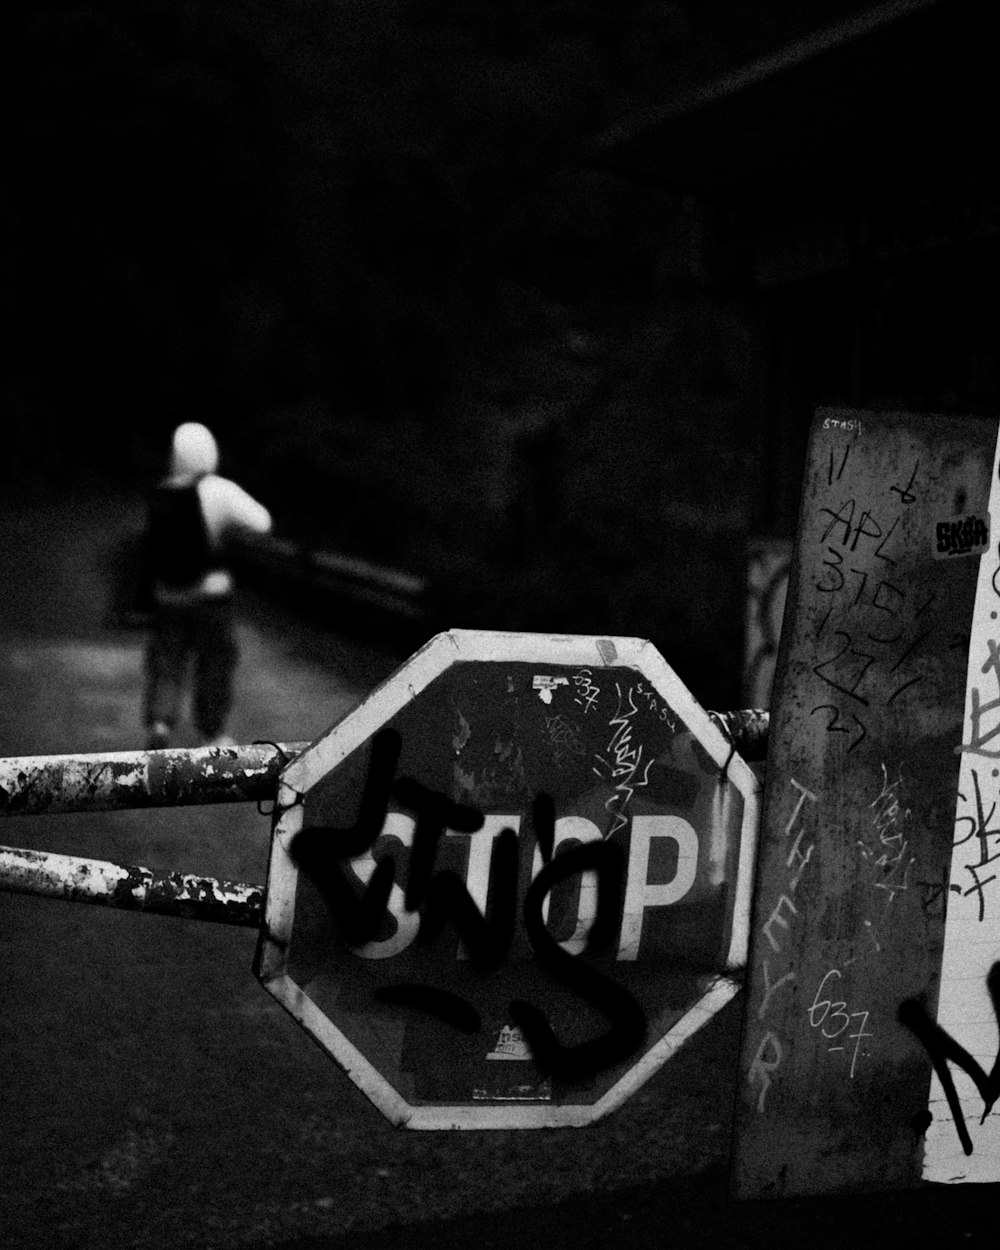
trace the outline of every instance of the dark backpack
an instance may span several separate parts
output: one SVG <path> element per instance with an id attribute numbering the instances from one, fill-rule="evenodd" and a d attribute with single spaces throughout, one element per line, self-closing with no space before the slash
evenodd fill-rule
<path id="1" fill-rule="evenodd" d="M 146 541 L 147 576 L 152 581 L 179 588 L 197 584 L 214 565 L 197 489 L 197 483 L 176 488 L 162 486 L 157 488 L 151 498 Z"/>

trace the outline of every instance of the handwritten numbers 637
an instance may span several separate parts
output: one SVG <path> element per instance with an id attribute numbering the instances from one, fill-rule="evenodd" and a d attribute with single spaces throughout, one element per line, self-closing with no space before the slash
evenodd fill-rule
<path id="1" fill-rule="evenodd" d="M 846 1052 L 850 1054 L 850 1079 L 854 1079 L 862 1040 L 874 1036 L 866 1030 L 870 1012 L 864 1011 L 848 1012 L 846 1002 L 822 995 L 836 993 L 835 989 L 827 987 L 832 978 L 841 979 L 842 975 L 838 969 L 831 969 L 821 980 L 812 1004 L 807 1013 L 811 1027 L 818 1030 L 827 1041 L 837 1043 L 826 1047 L 829 1052 Z M 855 1020 L 860 1022 L 855 1028 Z"/>

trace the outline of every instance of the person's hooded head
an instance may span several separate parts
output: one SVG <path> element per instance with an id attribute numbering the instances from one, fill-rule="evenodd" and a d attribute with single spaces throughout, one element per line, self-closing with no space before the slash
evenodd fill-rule
<path id="1" fill-rule="evenodd" d="M 201 423 L 188 422 L 178 426 L 173 435 L 170 463 L 170 477 L 174 479 L 196 479 L 215 472 L 218 466 L 218 449 L 216 441 L 210 430 Z"/>

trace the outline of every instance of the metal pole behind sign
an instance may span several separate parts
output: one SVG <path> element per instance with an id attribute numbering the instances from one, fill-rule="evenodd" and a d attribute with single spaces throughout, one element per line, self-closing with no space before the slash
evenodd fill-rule
<path id="1" fill-rule="evenodd" d="M 307 742 L 257 743 L 232 747 L 0 758 L 0 817 L 274 800 L 280 771 L 307 748 Z M 260 925 L 263 886 L 239 883 L 12 847 L 0 847 L 0 890 L 251 927 Z M 709 713 L 739 754 L 752 761 L 765 756 L 769 723 L 769 712 L 750 709 Z"/>
<path id="2" fill-rule="evenodd" d="M 224 802 L 261 801 L 274 798 L 279 771 L 306 748 L 308 742 L 281 743 L 255 743 L 251 745 L 76 755 L 56 755 L 0 759 L 0 816 L 11 816 L 132 809 L 162 806 L 203 805 Z"/>
<path id="3" fill-rule="evenodd" d="M 262 914 L 263 886 L 225 881 L 209 877 L 159 872 L 143 867 L 10 847 L 0 847 L 0 887 L 5 891 L 215 922 L 257 928 Z"/>
<path id="4" fill-rule="evenodd" d="M 0 817 L 84 812 L 266 800 L 274 799 L 279 772 L 310 745 L 306 742 L 276 743 L 258 742 L 230 747 L 0 758 Z M 769 712 L 757 709 L 708 712 L 741 756 L 751 762 L 765 758 L 769 727 Z"/>

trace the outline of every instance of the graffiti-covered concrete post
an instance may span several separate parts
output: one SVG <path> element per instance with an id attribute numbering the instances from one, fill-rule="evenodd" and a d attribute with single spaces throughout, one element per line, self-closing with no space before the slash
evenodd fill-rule
<path id="1" fill-rule="evenodd" d="M 1000 1002 L 1000 578 L 996 526 L 1000 508 L 997 419 L 820 409 L 813 422 L 776 679 L 740 1063 L 734 1190 L 745 1197 L 892 1189 L 932 1182 L 1000 1179 L 997 1055 Z"/>
<path id="2" fill-rule="evenodd" d="M 733 973 L 745 960 L 757 812 L 757 783 L 750 769 L 652 646 L 638 639 L 456 631 L 440 634 L 284 771 L 279 789 L 257 975 L 390 1120 L 414 1128 L 512 1128 L 587 1124 L 620 1104 L 737 991 Z"/>

